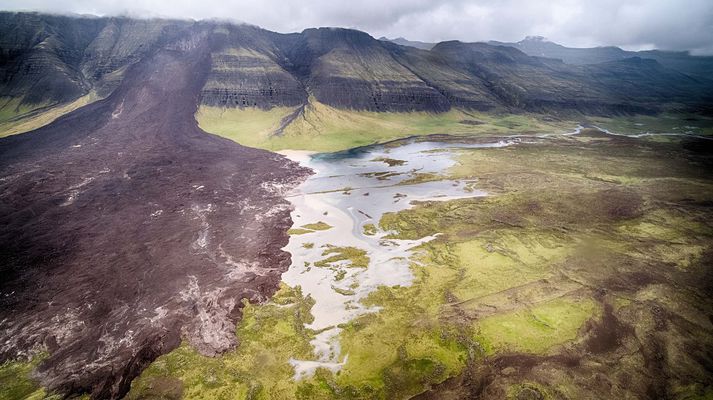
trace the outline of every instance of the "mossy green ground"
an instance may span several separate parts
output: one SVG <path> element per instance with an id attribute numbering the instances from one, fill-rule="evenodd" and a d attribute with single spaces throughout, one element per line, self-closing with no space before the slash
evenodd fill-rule
<path id="1" fill-rule="evenodd" d="M 41 127 L 50 123 L 61 116 L 100 99 L 96 93 L 92 92 L 71 102 L 63 104 L 48 104 L 26 105 L 20 104 L 17 99 L 5 98 L 0 98 L 0 137 L 2 137 L 27 132 Z"/>
<path id="2" fill-rule="evenodd" d="M 47 394 L 31 376 L 33 370 L 41 360 L 41 356 L 39 356 L 28 362 L 18 361 L 8 361 L 0 366 L 0 400 L 30 399 L 35 400 L 43 399 L 47 398 Z"/>
<path id="3" fill-rule="evenodd" d="M 493 354 L 499 351 L 519 351 L 531 353 L 541 353 L 564 341 L 575 339 L 578 331 L 585 321 L 593 316 L 597 307 L 595 303 L 590 299 L 579 301 L 560 298 L 517 311 L 495 315 L 485 318 L 478 323 L 481 336 L 489 339 L 487 353 Z"/>
<path id="4" fill-rule="evenodd" d="M 705 207 L 713 196 L 713 183 L 705 171 L 712 161 L 703 149 L 679 140 L 668 143 L 609 137 L 590 132 L 583 136 L 498 149 L 462 150 L 459 164 L 450 171 L 452 177 L 478 180 L 477 186 L 491 192 L 491 197 L 423 204 L 416 208 L 382 217 L 381 228 L 398 232 L 396 237 L 413 238 L 440 232 L 446 253 L 441 264 L 456 256 L 462 268 L 456 284 L 448 288 L 448 299 L 440 313 L 440 320 L 471 321 L 477 330 L 475 337 L 489 359 L 503 353 L 560 354 L 576 359 L 589 357 L 588 343 L 609 340 L 607 346 L 619 346 L 617 336 L 635 335 L 628 347 L 643 342 L 643 355 L 658 344 L 650 339 L 658 317 L 647 315 L 650 306 L 675 316 L 681 325 L 693 324 L 702 330 L 687 334 L 685 341 L 713 343 L 711 323 L 698 317 L 695 310 L 708 304 L 699 289 L 689 288 L 686 295 L 675 287 L 705 275 L 713 245 L 713 223 Z M 622 348 L 615 358 L 598 358 L 596 362 L 607 362 L 614 381 L 622 374 L 633 374 L 672 393 L 677 385 L 690 381 L 690 371 L 701 371 L 700 361 L 686 354 L 686 347 L 674 333 L 666 334 L 667 352 L 675 353 L 676 360 L 666 364 L 675 378 L 650 378 L 649 364 L 642 361 L 642 354 Z M 515 399 L 516 393 L 507 388 L 520 379 L 537 380 L 538 393 L 546 398 L 579 398 L 591 396 L 595 387 L 577 382 L 571 371 L 556 365 L 542 365 L 534 375 L 497 375 L 492 386 Z M 608 320 L 599 324 L 603 308 L 611 304 L 635 334 Z M 621 397 L 640 396 L 644 389 L 618 384 L 613 388 L 606 383 L 595 389 L 615 391 Z M 701 372 L 693 380 L 701 384 L 696 393 L 708 393 L 711 383 Z M 658 286 L 647 286 L 649 280 L 669 282 Z M 584 376 L 593 373 L 582 367 L 576 371 Z M 444 398 L 459 398 L 456 390 Z M 600 290 L 616 295 L 602 297 Z M 598 334 L 597 329 L 616 331 Z"/>
<path id="5" fill-rule="evenodd" d="M 318 231 L 327 230 L 332 228 L 332 226 L 322 221 L 319 221 L 319 222 L 307 224 L 303 225 L 302 228 L 307 229 Z"/>
<path id="6" fill-rule="evenodd" d="M 310 356 L 309 340 L 314 334 L 301 325 L 309 316 L 309 299 L 303 299 L 297 290 L 283 287 L 271 303 L 245 306 L 245 317 L 236 330 L 242 344 L 234 351 L 217 358 L 202 357 L 186 346 L 160 358 L 134 383 L 130 398 L 149 397 L 177 385 L 185 398 L 406 399 L 471 369 L 473 377 L 488 377 L 490 398 L 518 398 L 529 395 L 545 398 L 636 398 L 659 389 L 677 398 L 702 398 L 711 392 L 711 382 L 699 360 L 705 360 L 704 349 L 713 344 L 713 327 L 702 311 L 712 305 L 695 284 L 702 281 L 713 250 L 713 223 L 707 206 L 713 199 L 713 184 L 707 172 L 711 162 L 706 153 L 692 144 L 609 137 L 590 132 L 578 137 L 547 139 L 505 148 L 460 150 L 458 163 L 445 176 L 466 180 L 477 179 L 477 188 L 488 190 L 490 197 L 426 203 L 382 217 L 380 228 L 402 238 L 419 238 L 441 232 L 440 237 L 419 247 L 412 269 L 415 278 L 409 287 L 380 287 L 362 302 L 381 309 L 344 324 L 339 338 L 343 354 L 349 359 L 338 374 L 320 369 L 313 378 L 294 381 L 288 359 Z M 325 254 L 325 265 L 363 258 L 347 248 L 328 248 Z M 665 379 L 654 370 L 648 354 L 659 354 L 661 342 L 666 346 Z M 457 385 L 435 398 L 462 398 Z M 498 371 L 499 360 L 516 360 L 515 367 Z M 576 367 L 558 365 L 560 359 L 577 359 Z M 526 369 L 533 359 L 537 370 Z"/>
<path id="7" fill-rule="evenodd" d="M 299 290 L 283 286 L 268 304 L 260 305 L 246 304 L 243 310 L 243 318 L 235 331 L 242 342 L 237 349 L 215 358 L 203 356 L 186 344 L 155 361 L 132 385 L 128 400 L 156 396 L 166 398 L 223 399 L 281 399 L 294 398 L 299 385 L 292 380 L 294 372 L 289 364 L 290 358 L 312 358 L 312 348 L 309 341 L 315 333 L 305 329 L 304 324 L 311 320 L 310 310 L 313 303 L 310 298 L 304 298 Z"/>
<path id="8" fill-rule="evenodd" d="M 314 263 L 315 267 L 331 267 L 346 260 L 349 267 L 362 268 L 367 268 L 369 264 L 369 258 L 364 250 L 354 247 L 337 247 L 329 246 L 324 250 L 322 254 L 325 258 Z"/>
<path id="9" fill-rule="evenodd" d="M 369 223 L 371 224 L 365 224 L 363 227 L 363 231 L 365 235 L 372 236 L 376 234 L 377 232 L 377 227 L 373 224 Z"/>
<path id="10" fill-rule="evenodd" d="M 329 224 L 322 222 L 324 221 L 320 221 L 315 223 L 306 224 L 298 228 L 292 228 L 288 230 L 288 234 L 293 235 L 300 235 L 304 234 L 313 233 L 316 231 L 320 231 L 327 230 L 333 228 Z"/>
<path id="11" fill-rule="evenodd" d="M 496 134 L 566 132 L 577 124 L 571 121 L 563 122 L 545 121 L 542 117 L 534 114 L 490 114 L 458 110 L 435 114 L 425 112 L 383 113 L 337 109 L 311 99 L 301 116 L 292 121 L 280 134 L 275 134 L 283 119 L 293 113 L 297 109 L 285 108 L 274 108 L 267 110 L 252 108 L 224 108 L 201 106 L 196 114 L 196 118 L 201 128 L 208 132 L 231 139 L 244 145 L 277 151 L 286 149 L 324 151 L 335 151 L 417 135 L 425 135 L 438 133 L 461 134 Z"/>

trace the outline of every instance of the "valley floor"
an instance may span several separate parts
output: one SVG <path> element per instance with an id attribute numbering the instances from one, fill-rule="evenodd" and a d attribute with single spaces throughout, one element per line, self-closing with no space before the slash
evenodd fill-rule
<path id="1" fill-rule="evenodd" d="M 476 190 L 489 194 L 442 201 L 423 201 L 359 224 L 359 235 L 387 241 L 413 241 L 418 246 L 407 256 L 409 280 L 393 286 L 378 286 L 364 295 L 359 286 L 341 285 L 359 271 L 375 268 L 368 248 L 329 246 L 334 227 L 326 217 L 297 223 L 290 232 L 301 247 L 318 255 L 305 270 L 322 268 L 336 283 L 336 297 L 363 294 L 353 306 L 369 309 L 337 323 L 338 357 L 295 379 L 295 360 L 319 360 L 313 343 L 326 329 L 314 325 L 318 296 L 309 294 L 311 289 L 285 283 L 271 300 L 262 304 L 245 303 L 242 320 L 235 329 L 240 346 L 218 357 L 204 357 L 187 343 L 154 361 L 132 384 L 128 399 L 169 398 L 224 399 L 406 399 L 512 398 L 519 399 L 644 398 L 707 399 L 713 397 L 713 277 L 710 270 L 713 263 L 713 141 L 703 138 L 711 129 L 697 121 L 682 125 L 683 135 L 619 136 L 588 128 L 569 135 L 563 125 L 558 134 L 544 135 L 545 125 L 521 138 L 506 137 L 523 125 L 522 117 L 508 117 L 515 125 L 501 132 L 464 137 L 441 135 L 391 142 L 380 148 L 383 154 L 366 159 L 377 167 L 368 176 L 394 189 L 431 182 L 453 182 L 465 192 Z M 230 137 L 250 145 L 274 149 L 337 150 L 389 139 L 421 122 L 393 116 L 394 131 L 345 141 L 336 134 L 317 145 L 293 131 L 282 136 Z M 32 364 L 10 363 L 0 368 L 0 400 L 45 395 L 28 376 Z M 428 152 L 448 151 L 454 162 L 441 171 L 411 170 L 408 161 L 395 155 L 405 144 L 437 142 Z M 218 110 L 202 109 L 197 116 L 202 128 L 218 134 L 223 128 L 205 119 Z M 640 127 L 639 121 L 591 120 L 596 126 Z M 333 192 L 340 196 L 364 196 L 365 189 L 346 185 Z M 443 117 L 468 129 L 482 129 L 463 121 L 477 117 L 453 114 Z M 276 119 L 273 115 L 256 129 L 270 130 Z M 512 139 L 510 146 L 477 146 Z M 358 210 L 359 199 L 352 201 L 350 211 Z"/>
<path id="2" fill-rule="evenodd" d="M 451 151 L 458 162 L 439 175 L 412 172 L 409 179 L 386 177 L 383 184 L 409 185 L 427 181 L 475 182 L 473 188 L 487 191 L 489 195 L 448 201 L 427 201 L 398 212 L 387 212 L 375 226 L 363 226 L 367 234 L 385 234 L 384 240 L 416 240 L 438 234 L 437 238 L 420 244 L 410 259 L 411 282 L 403 286 L 381 286 L 360 300 L 360 305 L 379 311 L 362 313 L 338 325 L 342 368 L 318 368 L 314 374 L 295 381 L 292 359 L 316 359 L 312 343 L 322 331 L 311 329 L 316 298 L 297 286 L 285 285 L 271 301 L 261 305 L 247 304 L 236 332 L 242 345 L 217 359 L 201 356 L 187 344 L 155 361 L 132 386 L 129 398 L 199 398 L 332 399 L 462 398 L 466 397 L 534 399 L 545 398 L 709 398 L 713 393 L 713 332 L 711 263 L 713 259 L 711 141 L 693 138 L 628 138 L 586 129 L 579 134 L 521 140 L 513 146 L 453 148 L 444 136 L 440 146 Z M 359 268 L 375 268 L 356 251 L 326 250 L 322 265 L 337 276 L 357 263 Z M 296 233 L 304 243 L 320 242 L 320 231 L 329 236 L 330 224 Z M 338 196 L 363 196 L 356 187 Z M 399 149 L 403 142 L 395 142 L 385 148 Z M 382 163 L 383 172 L 390 171 L 387 163 Z M 484 138 L 464 142 L 493 141 Z M 399 166 L 397 156 L 389 162 Z"/>
<path id="3" fill-rule="evenodd" d="M 256 108 L 226 108 L 201 106 L 196 114 L 196 119 L 203 130 L 250 146 L 276 151 L 288 149 L 331 152 L 395 140 L 409 136 L 424 136 L 436 134 L 447 134 L 452 136 L 537 135 L 563 134 L 572 131 L 578 124 L 630 135 L 657 135 L 653 139 L 664 139 L 669 135 L 685 135 L 713 137 L 713 118 L 708 116 L 674 113 L 665 113 L 658 116 L 586 116 L 571 114 L 556 116 L 531 113 L 485 112 L 456 109 L 443 113 L 411 112 L 374 112 L 338 109 L 318 102 L 312 98 L 305 106 L 296 108 L 278 107 L 267 110 Z"/>

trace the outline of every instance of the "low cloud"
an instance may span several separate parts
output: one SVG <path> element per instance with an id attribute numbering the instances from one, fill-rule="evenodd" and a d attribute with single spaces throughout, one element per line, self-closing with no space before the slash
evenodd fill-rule
<path id="1" fill-rule="evenodd" d="M 552 0 L 545 2 L 526 0 L 482 0 L 478 1 L 456 0 L 308 0 L 294 1 L 264 0 L 236 1 L 214 0 L 174 0 L 169 2 L 154 0 L 126 0 L 119 2 L 112 0 L 1 0 L 0 8 L 7 10 L 31 10 L 64 13 L 205 19 L 218 18 L 246 22 L 281 32 L 292 32 L 319 26 L 337 26 L 361 29 L 375 36 L 404 37 L 409 39 L 433 42 L 452 39 L 467 41 L 483 41 L 488 40 L 517 41 L 528 35 L 542 35 L 553 41 L 571 46 L 615 45 L 631 49 L 656 48 L 671 50 L 690 50 L 698 54 L 713 54 L 713 1 L 709 0 L 569 0 Z"/>

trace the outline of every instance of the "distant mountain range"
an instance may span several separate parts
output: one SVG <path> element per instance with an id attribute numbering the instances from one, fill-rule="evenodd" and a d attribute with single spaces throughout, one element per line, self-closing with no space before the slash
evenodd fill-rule
<path id="1" fill-rule="evenodd" d="M 532 36 L 516 43 L 490 41 L 489 44 L 515 47 L 529 55 L 543 57 L 559 59 L 566 63 L 580 65 L 616 61 L 634 57 L 656 60 L 665 67 L 670 68 L 688 74 L 708 78 L 713 77 L 713 56 L 693 56 L 685 51 L 662 51 L 658 50 L 636 51 L 627 51 L 618 47 L 610 46 L 587 48 L 572 48 L 559 45 L 539 36 Z"/>
<path id="2" fill-rule="evenodd" d="M 541 36 L 529 36 L 518 42 L 487 41 L 490 45 L 514 47 L 531 56 L 558 59 L 565 63 L 579 65 L 594 64 L 612 61 L 617 61 L 635 57 L 656 60 L 664 66 L 687 74 L 707 78 L 713 77 L 713 56 L 694 56 L 686 51 L 664 51 L 658 50 L 636 51 L 627 51 L 615 46 L 607 46 L 587 48 L 576 48 L 568 47 L 552 42 Z M 437 43 L 406 40 L 403 36 L 392 40 L 382 36 L 379 40 L 387 41 L 401 45 L 428 50 L 432 49 Z"/>
<path id="3" fill-rule="evenodd" d="M 189 25 L 202 26 L 210 35 L 211 71 L 201 93 L 201 104 L 229 107 L 247 107 L 300 106 L 312 95 L 318 101 L 339 108 L 376 111 L 422 111 L 441 112 L 453 108 L 521 112 L 563 113 L 570 112 L 604 115 L 628 113 L 655 113 L 668 109 L 707 112 L 712 104 L 713 83 L 708 72 L 713 64 L 710 57 L 693 57 L 683 53 L 655 52 L 627 52 L 617 48 L 571 49 L 537 38 L 530 38 L 518 43 L 467 43 L 451 41 L 434 44 L 408 41 L 402 38 L 391 41 L 378 40 L 363 32 L 337 28 L 307 29 L 300 33 L 280 34 L 252 26 L 226 23 L 167 20 L 139 20 L 121 17 L 101 18 L 55 16 L 30 13 L 0 13 L 0 96 L 6 100 L 3 112 L 69 102 L 93 90 L 104 96 L 112 91 L 123 77 L 128 66 L 144 58 Z"/>

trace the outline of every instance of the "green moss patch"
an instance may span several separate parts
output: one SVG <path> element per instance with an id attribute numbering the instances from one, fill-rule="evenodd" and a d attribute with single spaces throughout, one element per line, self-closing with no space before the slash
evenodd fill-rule
<path id="1" fill-rule="evenodd" d="M 320 231 L 327 230 L 332 228 L 332 226 L 324 222 L 320 221 L 315 223 L 306 224 L 298 228 L 293 228 L 289 229 L 287 233 L 290 235 L 300 235 L 312 233 L 316 231 Z M 310 246 L 305 248 L 311 248 Z"/>
<path id="2" fill-rule="evenodd" d="M 317 267 L 330 267 L 342 261 L 348 261 L 348 267 L 367 268 L 369 264 L 369 258 L 364 250 L 353 247 L 335 247 L 331 246 L 324 250 L 322 254 L 324 256 L 330 256 L 326 258 L 315 262 L 314 265 Z"/>
<path id="3" fill-rule="evenodd" d="M 46 398 L 46 392 L 35 380 L 31 378 L 31 374 L 34 369 L 39 363 L 42 357 L 39 356 L 28 362 L 18 361 L 10 361 L 6 362 L 0 366 L 0 400 L 31 399 L 42 399 Z"/>
<path id="4" fill-rule="evenodd" d="M 363 231 L 364 235 L 371 236 L 375 235 L 377 232 L 377 228 L 374 224 L 368 223 L 370 224 L 365 224 L 363 227 Z"/>
<path id="5" fill-rule="evenodd" d="M 86 95 L 79 98 L 71 102 L 60 104 L 37 104 L 33 105 L 21 104 L 20 99 L 14 98 L 0 98 L 0 137 L 22 133 L 37 129 L 50 123 L 58 118 L 79 108 L 101 99 L 95 92 L 91 92 Z"/>
<path id="6" fill-rule="evenodd" d="M 127 399 L 153 398 L 165 391 L 168 382 L 173 382 L 174 386 L 181 385 L 183 398 L 210 399 L 220 398 L 255 399 L 293 398 L 300 384 L 292 380 L 294 372 L 288 361 L 292 358 L 310 359 L 314 357 L 310 343 L 314 333 L 303 326 L 312 319 L 310 312 L 313 302 L 310 298 L 303 297 L 300 290 L 282 286 L 270 303 L 262 305 L 244 304 L 243 318 L 237 328 L 237 334 L 241 341 L 238 348 L 219 357 L 207 357 L 199 354 L 186 343 L 170 353 L 160 357 L 133 382 Z"/>
<path id="7" fill-rule="evenodd" d="M 314 233 L 314 231 L 309 229 L 296 228 L 292 228 L 287 231 L 288 235 L 301 235 L 305 234 Z"/>
<path id="8" fill-rule="evenodd" d="M 593 317 L 597 309 L 595 302 L 589 299 L 575 301 L 564 299 L 558 299 L 514 312 L 488 317 L 478 322 L 480 336 L 485 343 L 489 354 L 498 351 L 517 351 L 533 353 L 540 353 L 545 352 L 554 346 L 575 339 L 578 331 L 585 321 Z"/>
<path id="9" fill-rule="evenodd" d="M 314 223 L 306 224 L 302 226 L 302 228 L 311 230 L 316 231 L 320 231 L 327 230 L 332 228 L 332 226 L 322 221 L 318 221 L 320 222 Z"/>

